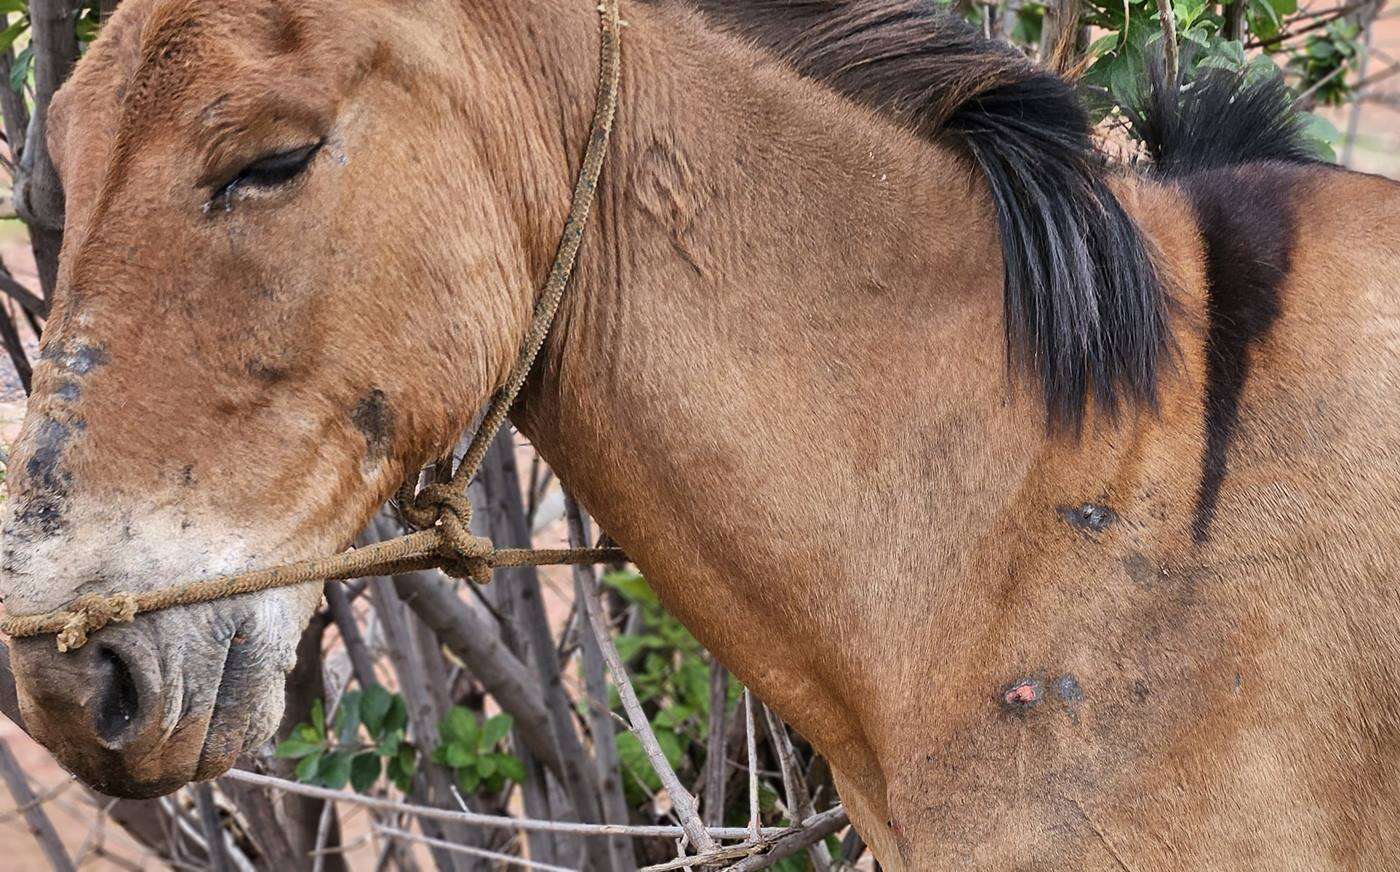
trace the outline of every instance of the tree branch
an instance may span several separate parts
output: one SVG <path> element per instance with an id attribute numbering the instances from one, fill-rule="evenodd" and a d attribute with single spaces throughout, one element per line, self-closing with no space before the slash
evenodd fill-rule
<path id="1" fill-rule="evenodd" d="M 624 792 L 605 675 L 606 664 L 596 636 L 590 632 L 579 632 L 585 692 L 590 703 L 587 709 L 605 821 L 611 823 L 626 823 L 629 819 L 629 809 Z M 592 538 L 588 519 L 574 499 L 566 494 L 565 507 L 571 547 L 590 547 Z M 590 565 L 578 565 L 573 568 L 576 605 L 583 604 L 588 589 L 597 585 L 596 569 Z M 637 865 L 632 843 L 620 837 L 609 841 L 615 868 L 632 870 Z M 712 822 L 716 825 L 724 824 L 722 819 Z"/>
<path id="2" fill-rule="evenodd" d="M 29 828 L 55 872 L 72 872 L 75 868 L 56 831 L 30 786 L 24 773 L 6 742 L 0 739 L 0 776 L 4 779 L 15 802 L 23 811 L 23 815 Z"/>
<path id="3" fill-rule="evenodd" d="M 661 749 L 638 699 L 614 642 L 596 582 L 584 590 L 584 603 L 590 623 L 602 653 L 609 667 L 633 733 L 637 737 L 670 797 L 674 809 L 691 844 L 702 852 L 715 850 L 715 843 L 698 816 L 694 799 L 680 782 Z"/>

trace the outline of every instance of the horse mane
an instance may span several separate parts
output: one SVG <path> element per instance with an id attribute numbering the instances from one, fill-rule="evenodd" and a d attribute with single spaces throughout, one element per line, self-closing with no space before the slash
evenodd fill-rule
<path id="1" fill-rule="evenodd" d="M 1078 431 L 1090 404 L 1111 415 L 1126 401 L 1155 404 L 1158 372 L 1167 342 L 1165 293 L 1142 234 L 1111 191 L 1109 166 L 1093 145 L 1090 120 L 1071 83 L 1037 66 L 1010 45 L 984 38 L 973 27 L 941 10 L 932 0 L 668 0 L 699 10 L 716 28 L 757 44 L 801 73 L 969 157 L 985 178 L 995 205 L 1004 262 L 1005 328 L 1008 363 L 1040 379 L 1051 429 Z"/>
<path id="2" fill-rule="evenodd" d="M 1282 78 L 1220 69 L 1203 69 L 1187 84 L 1167 82 L 1161 63 L 1149 65 L 1147 86 L 1138 105 L 1127 107 L 1127 116 L 1145 147 L 1154 175 L 1169 178 L 1254 163 L 1315 164 L 1319 161 L 1306 139 L 1306 116 L 1301 113 Z"/>

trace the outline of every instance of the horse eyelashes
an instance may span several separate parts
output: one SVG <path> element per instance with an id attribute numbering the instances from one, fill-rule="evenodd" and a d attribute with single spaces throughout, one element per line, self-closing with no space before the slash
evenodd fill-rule
<path id="1" fill-rule="evenodd" d="M 320 141 L 304 147 L 273 154 L 260 158 L 244 167 L 239 173 L 217 190 L 211 198 L 209 206 L 221 203 L 227 207 L 234 193 L 240 188 L 272 189 L 289 183 L 305 171 L 324 143 Z"/>

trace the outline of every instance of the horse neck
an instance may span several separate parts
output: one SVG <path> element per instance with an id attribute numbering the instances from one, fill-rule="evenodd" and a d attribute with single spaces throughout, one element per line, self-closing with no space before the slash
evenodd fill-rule
<path id="1" fill-rule="evenodd" d="M 997 232 L 985 191 L 963 161 L 702 29 L 667 8 L 629 5 L 622 104 L 594 221 L 545 359 L 515 419 L 568 486 L 638 563 L 666 604 L 706 646 L 848 773 L 874 771 L 865 724 L 888 718 L 892 691 L 924 679 L 922 661 L 897 652 L 956 649 L 968 629 L 956 622 L 979 608 L 987 586 L 967 583 L 986 539 L 1003 525 L 1045 444 L 1043 414 L 1006 376 Z M 591 63 L 577 74 L 573 99 L 588 91 Z"/>

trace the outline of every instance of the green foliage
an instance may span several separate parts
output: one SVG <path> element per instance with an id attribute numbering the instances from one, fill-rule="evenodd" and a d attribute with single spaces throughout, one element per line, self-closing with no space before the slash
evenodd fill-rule
<path id="1" fill-rule="evenodd" d="M 676 771 L 693 775 L 703 763 L 709 724 L 709 661 L 705 650 L 677 620 L 666 612 L 643 576 L 632 570 L 609 572 L 603 582 L 640 609 L 642 632 L 617 636 L 617 650 L 627 664 L 637 696 L 646 711 L 663 754 Z M 629 801 L 639 805 L 662 787 L 639 741 L 631 733 L 621 729 L 616 736 L 617 751 L 623 768 Z M 620 711 L 620 703 L 613 694 L 612 705 Z M 737 697 L 737 687 L 733 687 L 730 700 Z"/>
<path id="2" fill-rule="evenodd" d="M 498 793 L 509 783 L 520 783 L 525 777 L 523 763 L 516 757 L 500 749 L 514 724 L 510 715 L 498 714 L 480 723 L 472 710 L 455 705 L 444 717 L 439 727 L 441 742 L 432 754 L 433 761 L 452 770 L 459 787 L 465 793 L 487 792 Z"/>
<path id="3" fill-rule="evenodd" d="M 28 0 L 0 0 L 0 14 L 15 16 L 0 33 L 0 53 L 18 49 L 10 72 L 9 85 L 16 92 L 23 92 L 32 79 L 34 58 L 32 46 L 28 39 L 31 26 Z M 74 26 L 80 49 L 84 50 L 98 35 L 101 22 L 100 3 L 96 0 L 87 0 L 80 8 L 74 20 Z"/>
<path id="4" fill-rule="evenodd" d="M 348 785 L 360 792 L 368 792 L 385 776 L 402 791 L 407 791 L 417 770 L 418 753 L 414 745 L 406 740 L 407 708 L 403 698 L 376 685 L 362 691 L 348 691 L 341 698 L 332 723 L 327 724 L 323 702 L 318 699 L 313 703 L 309 722 L 298 725 L 289 738 L 278 745 L 275 752 L 278 757 L 298 761 L 294 776 L 300 782 L 340 790 Z"/>
<path id="5" fill-rule="evenodd" d="M 1092 104 L 1101 119 L 1115 108 L 1139 103 L 1149 60 L 1163 53 L 1162 21 L 1156 0 L 1133 0 L 1125 5 L 1107 0 L 1087 0 L 1084 22 L 1108 32 L 1091 44 L 1088 54 L 1093 59 L 1084 79 L 1098 97 Z M 1250 54 L 1242 40 L 1226 38 L 1222 6 L 1202 0 L 1172 0 L 1172 10 L 1184 80 L 1189 81 L 1200 68 L 1216 68 L 1240 71 L 1248 76 L 1276 74 L 1276 66 L 1267 54 Z M 1276 34 L 1288 11 L 1296 11 L 1296 0 L 1250 0 L 1245 12 L 1253 34 L 1255 20 L 1268 23 L 1270 36 Z"/>
<path id="6" fill-rule="evenodd" d="M 1243 7 L 1204 0 L 1172 0 L 1171 8 L 1184 80 L 1188 82 L 1202 69 L 1217 68 L 1242 72 L 1245 76 L 1276 75 L 1281 68 L 1295 92 L 1322 106 L 1342 105 L 1355 97 L 1356 72 L 1363 49 L 1364 32 L 1356 19 L 1345 16 L 1329 20 L 1326 9 L 1300 12 L 1298 0 L 1239 0 Z M 1139 102 L 1147 63 L 1162 53 L 1163 28 L 1157 0 L 1085 0 L 1082 23 L 1091 26 L 1098 37 L 1087 47 L 1087 68 L 1083 78 L 1090 107 L 1096 122 L 1111 118 L 1124 106 Z M 1039 0 L 1030 0 L 1015 9 L 1005 27 L 1006 38 L 1030 53 L 1036 53 L 1045 32 L 1047 5 Z M 1310 134 L 1316 149 L 1322 157 L 1331 157 L 1331 146 L 1339 136 L 1332 126 L 1315 115 Z M 1225 17 L 1237 9 L 1241 17 L 1242 31 L 1231 38 Z M 969 4 L 969 18 L 980 21 L 986 7 Z"/>
<path id="7" fill-rule="evenodd" d="M 1352 88 L 1346 78 L 1346 73 L 1358 63 L 1361 51 L 1362 30 L 1355 21 L 1340 19 L 1328 23 L 1319 33 L 1308 38 L 1301 52 L 1294 53 L 1288 60 L 1289 67 L 1299 75 L 1299 89 L 1313 94 L 1320 105 L 1343 105 L 1352 94 Z"/>

